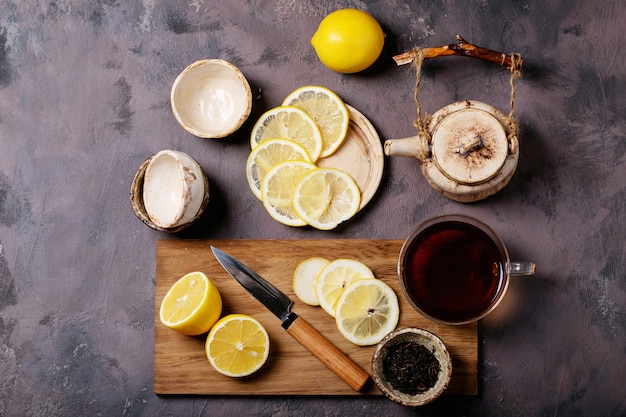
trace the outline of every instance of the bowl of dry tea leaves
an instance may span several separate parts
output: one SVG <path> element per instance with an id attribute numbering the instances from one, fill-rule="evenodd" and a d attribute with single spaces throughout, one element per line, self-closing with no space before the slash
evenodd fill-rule
<path id="1" fill-rule="evenodd" d="M 379 390 L 390 399 L 405 406 L 418 406 L 426 404 L 438 398 L 448 386 L 452 373 L 452 365 L 449 353 L 442 340 L 432 333 L 422 329 L 414 328 L 403 328 L 390 333 L 378 343 L 373 355 L 372 366 L 372 376 Z"/>

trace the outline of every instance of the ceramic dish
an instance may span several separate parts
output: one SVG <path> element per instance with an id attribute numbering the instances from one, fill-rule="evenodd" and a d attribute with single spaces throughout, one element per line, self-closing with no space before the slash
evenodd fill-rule
<path id="1" fill-rule="evenodd" d="M 400 329 L 388 334 L 377 346 L 374 352 L 372 362 L 372 378 L 382 393 L 393 401 L 406 406 L 420 406 L 431 402 L 440 396 L 448 387 L 452 373 L 452 362 L 448 350 L 442 341 L 434 334 L 422 329 L 409 327 Z M 437 361 L 439 366 L 436 379 L 432 386 L 422 391 L 415 390 L 417 393 L 408 393 L 398 389 L 386 378 L 385 373 L 388 358 L 394 348 L 408 343 L 425 347 Z M 403 378 L 407 377 L 408 372 L 405 368 L 402 372 Z M 415 368 L 414 372 L 418 372 L 424 368 Z M 414 378 L 414 381 L 420 381 L 420 378 Z M 413 380 L 410 385 L 415 387 Z M 428 363 L 431 361 L 424 361 L 420 363 Z M 409 364 L 415 366 L 415 362 Z"/>
<path id="2" fill-rule="evenodd" d="M 131 184 L 130 195 L 130 199 L 131 207 L 136 216 L 146 225 L 155 230 L 172 233 L 176 233 L 185 229 L 202 216 L 208 204 L 210 191 L 208 179 L 204 174 L 202 175 L 204 183 L 204 197 L 196 215 L 185 223 L 171 228 L 161 227 L 157 225 L 150 219 L 144 203 L 144 181 L 148 165 L 157 154 L 154 154 L 147 158 L 140 166 L 135 174 Z"/>
<path id="3" fill-rule="evenodd" d="M 373 198 L 381 182 L 384 165 L 384 155 L 380 138 L 370 121 L 360 111 L 347 104 L 350 115 L 350 121 L 347 135 L 343 143 L 335 153 L 328 157 L 317 161 L 317 165 L 321 167 L 329 167 L 341 169 L 351 175 L 359 187 L 361 194 L 361 202 L 360 209 L 364 208 Z"/>
<path id="4" fill-rule="evenodd" d="M 223 138 L 237 131 L 248 117 L 252 106 L 252 97 L 249 83 L 239 69 L 230 63 L 220 59 L 209 59 L 195 62 L 184 69 L 174 81 L 171 92 L 171 105 L 175 118 L 184 129 L 193 135 L 203 138 Z"/>

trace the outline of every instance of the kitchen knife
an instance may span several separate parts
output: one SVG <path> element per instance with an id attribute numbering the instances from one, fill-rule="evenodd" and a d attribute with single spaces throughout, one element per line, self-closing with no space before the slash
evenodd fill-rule
<path id="1" fill-rule="evenodd" d="M 287 296 L 266 280 L 234 258 L 211 245 L 211 250 L 222 267 L 252 295 L 264 305 L 281 320 L 282 326 L 288 333 L 356 391 L 361 391 L 370 379 L 369 374 L 342 352 L 306 321 L 294 313 L 290 311 L 293 303 Z"/>

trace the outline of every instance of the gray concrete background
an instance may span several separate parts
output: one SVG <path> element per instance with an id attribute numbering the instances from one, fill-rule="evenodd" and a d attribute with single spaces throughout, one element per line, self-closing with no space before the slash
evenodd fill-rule
<path id="1" fill-rule="evenodd" d="M 10 0 L 0 3 L 0 416 L 241 416 L 343 415 L 626 416 L 626 259 L 626 120 L 625 2 L 608 1 L 417 1 L 399 0 L 361 1 L 223 1 Z M 384 238 L 403 239 L 411 228 L 427 217 L 454 211 L 477 216 L 501 234 L 515 259 L 533 259 L 539 267 L 536 277 L 515 280 L 504 303 L 479 326 L 480 360 L 478 397 L 447 397 L 419 410 L 406 409 L 383 398 L 160 397 L 152 392 L 154 312 L 155 246 L 156 239 L 207 238 Z M 427 186 L 415 159 L 386 158 L 385 174 L 375 200 L 351 222 L 331 232 L 291 228 L 273 222 L 248 188 L 243 172 L 252 122 L 297 87 L 311 83 L 330 87 L 370 119 L 383 139 L 413 135 L 416 107 L 412 95 L 414 75 L 408 67 L 396 68 L 390 56 L 416 46 L 435 46 L 453 42 L 456 33 L 485 48 L 523 54 L 525 75 L 517 84 L 516 114 L 521 126 L 521 159 L 516 175 L 504 190 L 483 202 L 465 205 L 446 199 Z M 252 85 L 255 99 L 250 121 L 236 134 L 224 140 L 202 140 L 183 132 L 171 113 L 168 94 L 174 78 L 187 65 L 201 58 L 223 58 L 239 66 Z M 152 153 L 169 147 L 194 155 L 206 172 L 213 188 L 208 213 L 188 231 L 172 236 L 149 229 L 134 216 L 127 195 L 136 168 Z M 378 19 L 387 35 L 383 56 L 373 69 L 358 75 L 337 75 L 318 62 L 308 40 L 325 14 L 348 5 L 366 10 Z M 478 99 L 508 110 L 508 75 L 501 67 L 465 58 L 444 58 L 426 63 L 421 93 L 425 111 L 432 112 L 458 99 Z"/>

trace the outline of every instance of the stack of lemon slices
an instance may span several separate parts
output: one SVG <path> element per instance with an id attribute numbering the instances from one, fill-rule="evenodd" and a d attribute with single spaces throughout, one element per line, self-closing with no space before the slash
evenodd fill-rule
<path id="1" fill-rule="evenodd" d="M 391 287 L 381 280 L 376 278 L 369 267 L 357 260 L 342 258 L 331 261 L 321 257 L 312 257 L 302 261 L 294 271 L 293 282 L 294 293 L 304 303 L 315 306 L 321 306 L 330 316 L 334 317 L 339 331 L 346 339 L 359 346 L 369 346 L 377 343 L 390 332 L 396 328 L 399 318 L 399 308 L 397 296 Z"/>
<path id="2" fill-rule="evenodd" d="M 281 223 L 291 226 L 302 226 L 309 225 L 322 230 L 333 229 L 356 214 L 361 204 L 361 193 L 354 179 L 344 171 L 334 168 L 319 168 L 316 164 L 318 160 L 332 155 L 341 145 L 346 137 L 349 124 L 349 112 L 343 100 L 328 88 L 317 86 L 304 86 L 290 93 L 280 106 L 271 109 L 263 114 L 253 127 L 251 135 L 251 151 L 246 164 L 246 174 L 249 185 L 254 195 L 262 201 L 270 216 Z"/>

